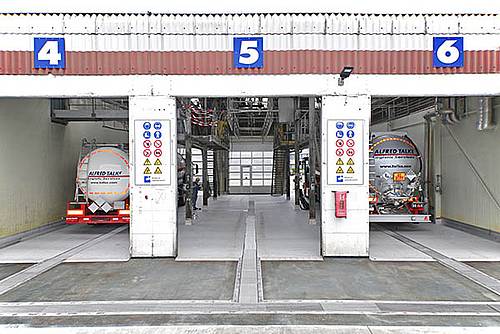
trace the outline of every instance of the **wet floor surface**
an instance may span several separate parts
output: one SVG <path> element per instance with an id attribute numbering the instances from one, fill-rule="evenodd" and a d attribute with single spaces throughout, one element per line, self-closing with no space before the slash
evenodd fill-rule
<path id="1" fill-rule="evenodd" d="M 95 263 L 70 263 L 62 264 L 38 276 L 1 296 L 0 301 L 22 302 L 37 301 L 91 301 L 114 300 L 229 300 L 233 297 L 234 284 L 237 262 L 177 262 L 172 259 L 135 259 L 127 262 Z"/>
<path id="2" fill-rule="evenodd" d="M 1 280 L 14 274 L 30 266 L 32 264 L 0 264 L 0 280 Z"/>
<path id="3" fill-rule="evenodd" d="M 309 300 L 316 299 L 403 300 L 426 301 L 483 301 L 500 300 L 499 296 L 463 277 L 451 270 L 435 262 L 374 262 L 367 259 L 326 259 L 322 262 L 288 261 L 266 261 L 262 263 L 264 300 L 303 299 Z"/>

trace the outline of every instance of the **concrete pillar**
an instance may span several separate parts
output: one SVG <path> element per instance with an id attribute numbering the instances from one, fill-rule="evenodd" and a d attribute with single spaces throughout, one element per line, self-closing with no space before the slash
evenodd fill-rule
<path id="1" fill-rule="evenodd" d="M 203 186 L 202 184 L 203 190 L 203 206 L 208 206 L 209 190 L 209 186 L 208 165 L 208 151 L 206 147 L 205 146 L 202 150 L 202 170 Z"/>
<path id="2" fill-rule="evenodd" d="M 322 157 L 321 168 L 321 223 L 322 256 L 368 256 L 369 242 L 369 208 L 368 204 L 369 166 L 369 124 L 371 108 L 370 97 L 365 95 L 357 96 L 323 96 L 322 101 L 321 121 L 322 137 L 321 153 Z M 346 217 L 336 215 L 335 195 L 338 192 L 346 192 Z M 353 168 L 352 173 L 347 172 L 346 168 L 348 159 L 353 159 L 349 166 Z M 347 139 L 352 139 L 354 145 L 350 151 L 346 144 Z M 337 147 L 336 142 L 340 138 L 343 144 Z M 337 164 L 340 159 L 344 164 Z"/>
<path id="3" fill-rule="evenodd" d="M 316 168 L 316 141 L 315 137 L 316 129 L 317 124 L 315 114 L 315 98 L 310 96 L 309 101 L 309 179 L 310 183 L 309 194 L 309 202 L 310 206 L 309 211 L 309 224 L 316 224 L 316 178 L 315 174 Z"/>
<path id="4" fill-rule="evenodd" d="M 177 141 L 176 102 L 175 98 L 167 96 L 131 96 L 129 117 L 130 131 L 130 186 L 131 216 L 130 231 L 131 253 L 132 257 L 163 257 L 176 255 L 177 235 L 177 162 L 176 153 Z M 161 147 L 153 150 L 145 148 L 148 141 L 161 141 Z"/>
<path id="5" fill-rule="evenodd" d="M 192 185 L 193 187 L 192 166 L 192 143 L 191 130 L 192 126 L 191 121 L 191 113 L 189 109 L 186 109 L 186 119 L 185 130 L 186 130 L 185 137 L 185 144 L 186 158 L 185 156 L 186 164 L 186 175 L 187 189 L 185 211 L 185 225 L 192 225 L 193 206 L 192 199 L 193 192 Z"/>

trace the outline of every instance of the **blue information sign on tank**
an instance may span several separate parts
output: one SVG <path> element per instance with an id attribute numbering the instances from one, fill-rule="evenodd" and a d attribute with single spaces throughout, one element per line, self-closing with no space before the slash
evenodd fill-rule
<path id="1" fill-rule="evenodd" d="M 348 130 L 346 134 L 348 138 L 353 138 L 355 134 L 353 130 Z"/>
<path id="2" fill-rule="evenodd" d="M 353 129 L 355 127 L 355 123 L 351 121 L 346 123 L 348 124 L 346 125 L 348 129 Z"/>
<path id="3" fill-rule="evenodd" d="M 150 139 L 151 137 L 151 132 L 149 131 L 144 131 L 143 136 L 145 139 Z"/>
<path id="4" fill-rule="evenodd" d="M 336 123 L 336 128 L 338 129 L 342 129 L 344 126 L 344 122 L 340 122 L 340 121 Z"/>
<path id="5" fill-rule="evenodd" d="M 146 130 L 149 130 L 151 128 L 151 124 L 150 122 L 146 122 L 143 124 L 143 128 Z"/>
<path id="6" fill-rule="evenodd" d="M 155 122 L 154 125 L 154 129 L 159 130 L 163 127 L 162 126 L 161 122 Z"/>
<path id="7" fill-rule="evenodd" d="M 336 137 L 339 138 L 343 138 L 344 134 L 344 132 L 342 131 L 336 131 Z"/>
<path id="8" fill-rule="evenodd" d="M 154 136 L 156 139 L 160 139 L 162 137 L 162 133 L 160 131 L 156 131 L 154 132 Z"/>

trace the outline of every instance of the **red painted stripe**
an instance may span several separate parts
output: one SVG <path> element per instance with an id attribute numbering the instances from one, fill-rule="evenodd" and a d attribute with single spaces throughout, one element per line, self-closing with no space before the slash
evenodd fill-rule
<path id="1" fill-rule="evenodd" d="M 289 51 L 265 51 L 263 69 L 237 69 L 233 67 L 232 51 L 213 51 L 193 52 L 189 51 L 153 52 L 66 52 L 66 69 L 33 69 L 33 54 L 29 51 L 0 51 L 0 74 L 27 75 L 33 74 L 78 75 L 126 75 L 141 74 L 200 75 L 209 74 L 214 75 L 239 74 L 338 74 L 344 66 L 354 66 L 356 74 L 442 74 L 465 73 L 500 73 L 500 50 L 476 51 L 464 51 L 464 68 L 433 68 L 432 63 L 432 51 L 351 51 L 291 50 Z"/>

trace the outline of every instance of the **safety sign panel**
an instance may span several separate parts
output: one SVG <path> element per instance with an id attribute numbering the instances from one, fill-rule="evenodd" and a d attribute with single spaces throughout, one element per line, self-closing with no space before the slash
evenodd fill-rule
<path id="1" fill-rule="evenodd" d="M 359 185 L 363 184 L 364 162 L 363 150 L 364 120 L 344 120 L 327 120 L 327 176 L 328 184 L 334 184 Z M 344 140 L 339 140 L 339 138 L 347 138 Z"/>
<path id="2" fill-rule="evenodd" d="M 161 168 L 158 166 L 169 166 L 172 164 L 171 135 L 171 127 L 170 120 L 135 120 L 134 126 L 135 140 L 135 185 L 171 185 L 171 176 L 169 172 L 169 168 Z"/>

